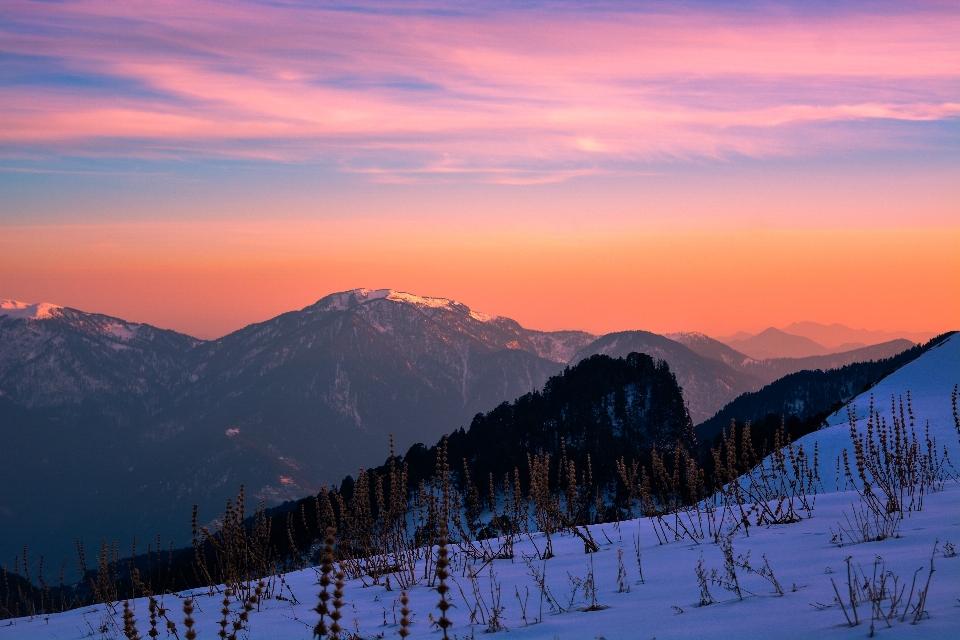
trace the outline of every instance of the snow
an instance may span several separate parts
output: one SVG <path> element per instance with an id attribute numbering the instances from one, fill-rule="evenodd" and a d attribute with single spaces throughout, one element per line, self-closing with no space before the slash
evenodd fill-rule
<path id="1" fill-rule="evenodd" d="M 658 545 L 649 520 L 592 526 L 592 533 L 602 548 L 592 557 L 598 603 L 609 608 L 588 613 L 581 589 L 570 612 L 556 613 L 544 602 L 543 622 L 534 623 L 540 616 L 540 596 L 521 555 L 535 556 L 534 543 L 543 548 L 542 535 L 517 543 L 515 559 L 493 561 L 508 638 L 527 639 L 738 638 L 823 638 L 834 640 L 868 637 L 869 621 L 850 629 L 834 599 L 831 577 L 842 590 L 846 581 L 845 557 L 849 556 L 869 574 L 877 555 L 906 585 L 917 568 L 928 566 L 936 540 L 942 552 L 945 542 L 960 543 L 960 486 L 951 482 L 944 491 L 929 496 L 923 510 L 904 520 L 900 538 L 839 548 L 830 543 L 831 532 L 857 495 L 837 492 L 818 497 L 813 517 L 794 524 L 751 528 L 749 539 L 740 533 L 734 540 L 735 554 L 749 553 L 753 566 L 761 566 L 765 554 L 785 594 L 778 597 L 769 583 L 754 575 L 740 575 L 741 586 L 753 593 L 742 600 L 718 586 L 709 587 L 717 603 L 701 608 L 695 569 L 702 553 L 705 568 L 723 570 L 723 557 L 717 545 L 684 541 Z M 955 638 L 960 627 L 960 609 L 956 600 L 960 583 L 960 556 L 947 558 L 937 553 L 927 609 L 930 614 L 915 626 L 897 619 L 889 630 L 880 622 L 877 638 Z M 299 604 L 269 599 L 250 619 L 249 639 L 309 639 L 315 619 L 317 576 L 312 568 L 286 575 L 286 581 Z M 364 587 L 358 579 L 346 585 L 344 627 L 364 637 L 397 637 L 393 606 L 401 594 L 395 581 L 390 592 L 382 586 Z M 122 626 L 121 606 L 114 615 L 101 605 L 50 616 L 18 619 L 0 627 L 1 640 L 88 637 L 88 621 L 96 627 L 105 616 Z M 555 558 L 546 561 L 547 585 L 564 606 L 571 591 L 569 576 L 585 579 L 589 574 L 591 561 L 579 539 L 569 536 L 554 539 Z M 452 638 L 471 638 L 485 631 L 485 624 L 470 626 L 468 608 L 474 604 L 469 581 L 458 566 L 452 578 Z M 440 638 L 427 619 L 436 614 L 437 593 L 423 583 L 409 590 L 414 621 L 412 638 Z M 221 597 L 197 590 L 199 638 L 214 638 Z M 618 550 L 623 552 L 630 593 L 619 593 L 617 577 Z M 146 638 L 147 602 L 142 599 L 133 602 L 141 636 Z M 640 583 L 632 539 L 640 531 L 644 583 Z M 530 590 L 525 626 L 514 590 L 523 596 Z M 484 568 L 478 585 L 489 603 L 489 572 Z M 166 596 L 174 621 L 182 619 L 176 599 Z M 867 605 L 860 605 L 859 616 L 869 617 Z M 927 579 L 923 570 L 918 581 Z M 541 570 L 544 562 L 534 561 Z"/>
<path id="2" fill-rule="evenodd" d="M 104 326 L 105 331 L 115 337 L 123 341 L 132 339 L 136 334 L 139 325 L 134 325 L 123 323 L 110 323 Z"/>
<path id="3" fill-rule="evenodd" d="M 848 406 L 855 408 L 860 429 L 864 428 L 872 394 L 874 407 L 889 424 L 891 420 L 891 396 L 896 396 L 898 408 L 901 397 L 906 411 L 907 393 L 910 392 L 910 403 L 917 418 L 915 428 L 918 438 L 924 442 L 926 422 L 929 421 L 931 439 L 936 439 L 937 449 L 947 448 L 951 460 L 960 470 L 960 442 L 952 414 L 951 393 L 955 385 L 960 383 L 960 334 L 957 334 L 880 381 L 876 386 L 852 399 Z M 814 442 L 818 443 L 823 482 L 836 482 L 836 461 L 844 449 L 849 449 L 848 454 L 853 460 L 846 407 L 826 419 L 830 426 L 797 440 L 812 455 Z"/>
<path id="4" fill-rule="evenodd" d="M 29 303 L 6 299 L 0 299 L 0 316 L 4 315 L 13 318 L 42 319 L 50 317 L 53 311 L 63 308 L 59 306 L 49 303 Z"/>
<path id="5" fill-rule="evenodd" d="M 391 290 L 387 298 L 389 300 L 411 304 L 422 307 L 439 308 L 451 308 L 455 301 L 446 298 L 426 297 Z"/>
<path id="6" fill-rule="evenodd" d="M 426 309 L 434 309 L 459 310 L 467 312 L 472 319 L 482 322 L 488 322 L 496 317 L 481 312 L 473 311 L 461 303 L 450 299 L 415 295 L 390 289 L 374 290 L 363 288 L 332 294 L 322 299 L 318 305 L 325 310 L 343 311 L 375 300 L 386 299 L 395 302 L 409 304 Z"/>
<path id="7" fill-rule="evenodd" d="M 741 600 L 718 585 L 709 586 L 716 603 L 702 607 L 695 569 L 701 556 L 706 569 L 723 571 L 723 555 L 715 543 L 687 540 L 658 544 L 650 518 L 590 527 L 601 551 L 585 555 L 582 542 L 574 536 L 554 536 L 555 557 L 545 562 L 533 560 L 539 570 L 546 566 L 547 585 L 568 612 L 551 611 L 546 602 L 541 617 L 539 592 L 522 556 L 533 557 L 545 545 L 541 533 L 517 542 L 514 559 L 493 560 L 494 582 L 500 586 L 503 623 L 510 639 L 537 639 L 730 638 L 821 638 L 839 640 L 869 637 L 869 605 L 859 605 L 860 626 L 849 627 L 835 599 L 831 578 L 842 592 L 846 589 L 846 558 L 870 576 L 877 560 L 909 590 L 911 579 L 919 567 L 918 590 L 926 583 L 927 571 L 936 544 L 935 566 L 924 618 L 915 625 L 895 618 L 890 625 L 877 622 L 876 638 L 940 639 L 960 637 L 960 556 L 945 557 L 946 542 L 960 546 L 960 482 L 948 480 L 943 490 L 925 496 L 922 511 L 912 513 L 901 522 L 899 537 L 855 545 L 835 546 L 830 537 L 860 498 L 855 492 L 834 491 L 817 496 L 812 516 L 792 524 L 750 528 L 748 537 L 742 530 L 732 538 L 736 555 L 749 552 L 752 566 L 761 567 L 765 555 L 785 593 L 778 597 L 770 583 L 753 574 L 740 573 L 740 585 L 750 592 Z M 956 336 L 880 382 L 873 390 L 878 408 L 889 417 L 889 394 L 905 395 L 909 388 L 919 428 L 929 419 L 931 434 L 959 460 L 957 441 L 949 395 L 960 376 L 960 341 Z M 297 602 L 269 599 L 250 618 L 249 638 L 311 639 L 316 617 L 317 574 L 311 568 L 284 577 Z M 49 616 L 0 622 L 0 640 L 93 637 L 121 637 L 121 607 L 100 605 Z M 397 637 L 400 589 L 394 580 L 391 590 L 350 580 L 345 589 L 344 628 L 362 638 Z M 462 555 L 454 560 L 450 638 L 473 638 L 487 629 L 485 624 L 470 624 L 469 610 L 475 603 Z M 413 638 L 441 638 L 427 617 L 437 615 L 437 591 L 422 583 L 409 589 Z M 811 451 L 818 442 L 822 465 L 840 453 L 850 439 L 844 411 L 830 418 L 831 426 L 798 441 Z M 194 613 L 201 638 L 215 638 L 221 597 L 200 590 L 194 594 L 200 610 Z M 566 607 L 572 578 L 586 579 L 592 569 L 602 610 L 589 612 L 582 589 L 578 590 L 572 606 Z M 141 598 L 133 603 L 141 637 L 147 637 L 147 602 Z M 620 592 L 617 579 L 619 551 L 623 554 L 629 592 Z M 490 576 L 488 566 L 480 571 L 479 590 L 490 605 Z M 640 579 L 632 540 L 639 531 L 644 583 Z M 182 618 L 176 597 L 165 597 L 177 624 Z M 523 598 L 529 589 L 525 624 L 515 592 Z M 98 633 L 97 626 L 113 621 L 114 635 Z M 864 414 L 869 392 L 853 400 Z M 820 466 L 824 482 L 833 477 Z"/>

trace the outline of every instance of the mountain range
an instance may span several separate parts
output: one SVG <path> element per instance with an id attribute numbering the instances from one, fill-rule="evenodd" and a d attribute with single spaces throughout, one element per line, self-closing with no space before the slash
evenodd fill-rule
<path id="1" fill-rule="evenodd" d="M 936 335 L 931 332 L 890 332 L 861 329 L 853 329 L 840 324 L 825 325 L 808 321 L 793 323 L 782 330 L 771 326 L 757 334 L 742 332 L 726 337 L 716 339 L 741 353 L 758 360 L 780 358 L 799 358 L 835 354 L 899 340 L 913 344 L 927 341 Z"/>
<path id="2" fill-rule="evenodd" d="M 543 332 L 525 328 L 512 319 L 480 313 L 456 301 L 385 290 L 359 289 L 330 295 L 312 305 L 239 330 L 217 340 L 205 341 L 164 329 L 54 305 L 0 301 L 0 530 L 0 558 L 11 558 L 27 540 L 49 556 L 71 555 L 74 536 L 91 543 L 103 536 L 124 540 L 157 534 L 185 541 L 191 505 L 200 504 L 201 520 L 210 521 L 242 482 L 249 497 L 273 504 L 317 492 L 320 487 L 383 460 L 392 438 L 400 450 L 470 424 L 475 415 L 541 388 L 548 378 L 597 353 L 620 358 L 637 351 L 667 362 L 682 389 L 684 402 L 695 423 L 703 422 L 736 397 L 795 370 L 841 366 L 860 359 L 888 357 L 911 343 L 895 342 L 841 354 L 799 359 L 756 360 L 702 334 L 659 335 L 638 330 L 598 336 L 582 331 Z"/>

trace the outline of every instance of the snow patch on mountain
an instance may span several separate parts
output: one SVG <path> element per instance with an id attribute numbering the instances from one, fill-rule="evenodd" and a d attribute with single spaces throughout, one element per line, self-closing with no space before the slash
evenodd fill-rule
<path id="1" fill-rule="evenodd" d="M 136 336 L 139 325 L 135 324 L 119 323 L 108 323 L 103 327 L 104 331 L 123 341 L 129 340 Z"/>
<path id="2" fill-rule="evenodd" d="M 0 299 L 0 316 L 5 315 L 13 318 L 42 319 L 50 317 L 54 311 L 61 309 L 63 307 L 49 303 L 44 302 L 40 303 L 29 303 L 7 299 Z"/>
<path id="3" fill-rule="evenodd" d="M 444 308 L 451 309 L 456 303 L 448 298 L 424 297 L 392 290 L 386 298 L 394 301 L 407 303 L 422 307 L 439 308 Z"/>

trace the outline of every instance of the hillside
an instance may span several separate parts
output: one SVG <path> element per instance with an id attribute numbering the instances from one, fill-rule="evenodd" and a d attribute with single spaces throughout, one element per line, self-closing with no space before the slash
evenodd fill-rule
<path id="1" fill-rule="evenodd" d="M 801 440 L 808 446 L 818 442 L 822 458 L 829 463 L 837 461 L 844 449 L 851 449 L 847 407 L 854 411 L 861 429 L 865 428 L 870 405 L 888 425 L 895 411 L 899 415 L 901 401 L 905 408 L 909 402 L 916 420 L 907 414 L 908 423 L 913 423 L 917 433 L 924 443 L 928 432 L 938 451 L 947 450 L 954 467 L 960 458 L 960 425 L 956 424 L 951 403 L 951 394 L 960 382 L 960 334 L 952 331 L 943 341 L 932 340 L 933 345 L 923 354 L 882 379 L 874 386 L 853 398 L 842 408 L 829 415 L 825 421 L 827 426 Z"/>
<path id="2" fill-rule="evenodd" d="M 731 421 L 761 423 L 771 414 L 773 422 L 779 424 L 781 418 L 788 420 L 793 418 L 804 424 L 794 426 L 796 435 L 818 429 L 829 414 L 881 380 L 950 338 L 951 334 L 944 334 L 923 345 L 918 345 L 893 357 L 873 361 L 859 362 L 828 370 L 805 370 L 789 374 L 755 392 L 744 394 L 727 405 L 714 416 L 696 426 L 698 438 L 704 443 L 711 442 L 724 428 L 729 428 Z"/>
<path id="3" fill-rule="evenodd" d="M 548 379 L 544 387 L 475 417 L 468 428 L 454 431 L 429 447 L 419 443 L 410 447 L 405 454 L 390 458 L 382 465 L 364 470 L 371 477 L 389 477 L 392 468 L 406 466 L 408 486 L 415 487 L 435 475 L 438 450 L 445 445 L 456 483 L 464 483 L 462 463 L 466 462 L 474 479 L 481 483 L 492 476 L 498 484 L 505 474 L 512 476 L 516 470 L 525 483 L 529 480 L 528 454 L 547 454 L 558 460 L 572 461 L 578 469 L 591 469 L 593 485 L 611 488 L 616 482 L 615 460 L 622 456 L 632 459 L 647 459 L 654 445 L 661 451 L 671 451 L 678 440 L 689 436 L 688 421 L 679 387 L 667 364 L 644 354 L 632 353 L 623 359 L 602 355 L 592 356 Z M 269 510 L 273 517 L 305 509 L 312 516 L 314 512 L 313 496 Z M 347 498 L 351 496 L 356 474 L 351 474 L 336 486 Z M 299 521 L 293 525 L 298 536 L 302 535 Z"/>
<path id="4" fill-rule="evenodd" d="M 212 342 L 148 326 L 52 305 L 16 305 L 9 301 L 0 314 L 0 539 L 0 556 L 8 561 L 29 541 L 32 556 L 62 557 L 74 554 L 76 536 L 94 548 L 103 537 L 125 541 L 157 535 L 185 542 L 193 503 L 214 514 L 242 482 L 252 499 L 274 504 L 309 494 L 357 469 L 383 460 L 392 433 L 399 447 L 433 439 L 471 420 L 475 414 L 541 387 L 548 377 L 561 371 L 568 357 L 596 338 L 582 331 L 544 332 L 525 329 L 513 320 L 482 314 L 452 300 L 364 289 L 330 295 L 308 307 L 246 328 Z"/>
<path id="5" fill-rule="evenodd" d="M 697 353 L 683 344 L 667 337 L 644 331 L 627 331 L 608 334 L 591 343 L 575 354 L 570 363 L 575 363 L 591 355 L 602 354 L 621 358 L 632 352 L 644 353 L 654 358 L 666 361 L 681 387 L 692 419 L 697 423 L 708 418 L 730 401 L 744 392 L 759 389 L 763 383 L 748 373 L 736 370 L 724 362 Z"/>
<path id="6" fill-rule="evenodd" d="M 853 363 L 889 358 L 914 346 L 912 342 L 902 339 L 896 339 L 861 348 L 832 354 L 799 358 L 774 358 L 757 360 L 735 350 L 723 343 L 700 333 L 685 332 L 670 334 L 665 336 L 682 344 L 699 355 L 721 362 L 738 371 L 753 377 L 767 384 L 792 373 L 805 370 L 834 369 Z"/>

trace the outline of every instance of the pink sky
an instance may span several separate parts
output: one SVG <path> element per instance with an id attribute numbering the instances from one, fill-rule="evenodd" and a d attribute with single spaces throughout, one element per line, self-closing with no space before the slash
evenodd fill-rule
<path id="1" fill-rule="evenodd" d="M 10 2 L 0 6 L 0 297 L 67 304 L 211 337 L 351 287 L 389 287 L 450 298 L 542 328 L 698 330 L 719 333 L 807 319 L 886 329 L 945 330 L 960 320 L 960 267 L 955 255 L 960 224 L 960 3 L 768 3 L 536 4 L 253 2 Z M 882 304 L 895 291 L 910 304 Z"/>

